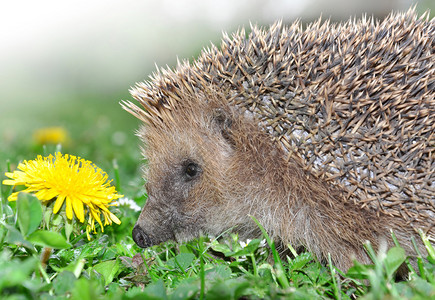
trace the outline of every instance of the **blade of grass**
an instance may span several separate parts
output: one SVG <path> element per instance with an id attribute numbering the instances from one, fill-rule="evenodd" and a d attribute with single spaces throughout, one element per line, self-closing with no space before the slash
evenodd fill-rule
<path id="1" fill-rule="evenodd" d="M 119 166 L 116 159 L 113 159 L 112 164 L 113 164 L 115 179 L 115 186 L 117 191 L 122 194 L 122 190 L 120 182 L 121 182 L 120 179 L 119 170 Z"/>
<path id="2" fill-rule="evenodd" d="M 281 285 L 284 289 L 288 289 L 290 286 L 287 276 L 286 276 L 282 262 L 276 249 L 274 241 L 272 241 L 264 228 L 254 216 L 250 216 L 260 229 L 262 232 L 268 244 L 271 249 L 275 263 L 276 269 L 276 274 L 277 278 Z"/>
<path id="3" fill-rule="evenodd" d="M 41 276 L 42 276 L 47 284 L 50 284 L 51 282 L 51 281 L 47 273 L 46 272 L 44 267 L 42 263 L 39 263 L 38 266 Z"/>
<path id="4" fill-rule="evenodd" d="M 249 256 L 250 256 L 253 268 L 254 276 L 258 276 L 258 272 L 257 267 L 255 256 L 254 254 L 250 254 Z"/>
<path id="5" fill-rule="evenodd" d="M 419 233 L 423 242 L 424 246 L 425 245 L 429 258 L 434 262 L 435 262 L 435 250 L 429 240 L 428 236 L 420 229 L 419 228 Z"/>
<path id="6" fill-rule="evenodd" d="M 204 299 L 205 289 L 205 278 L 204 265 L 203 250 L 204 252 L 203 245 L 203 236 L 201 235 L 199 239 L 199 245 L 200 271 L 200 286 L 201 284 L 200 291 L 200 298 L 201 300 Z"/>
<path id="7" fill-rule="evenodd" d="M 141 254 L 142 262 L 143 260 L 143 265 L 145 269 L 152 281 L 152 282 L 156 282 L 161 278 L 157 276 L 156 276 L 154 272 L 151 272 L 151 268 L 148 266 L 147 261 L 147 257 L 146 259 L 145 255 L 143 251 Z"/>
<path id="8" fill-rule="evenodd" d="M 410 260 L 408 256 L 405 261 L 406 264 L 411 273 L 415 274 L 415 271 L 412 266 Z M 393 241 L 396 246 L 397 247 L 401 247 L 393 230 L 390 230 Z M 413 243 L 415 246 L 415 242 L 412 236 L 411 238 Z"/>
<path id="9" fill-rule="evenodd" d="M 337 275 L 333 266 L 331 256 L 329 252 L 328 255 L 328 261 L 330 270 L 333 283 L 332 284 L 333 292 L 334 290 L 334 295 L 335 299 L 341 299 L 341 294 L 339 291 L 340 288 L 338 287 L 336 277 Z"/>
<path id="10" fill-rule="evenodd" d="M 369 257 L 373 262 L 375 264 L 379 263 L 378 262 L 378 259 L 376 254 L 373 249 L 370 242 L 368 241 L 366 241 L 363 245 Z"/>
<path id="11" fill-rule="evenodd" d="M 7 186 L 0 183 L 1 187 L 1 194 L 5 200 L 5 204 L 6 202 L 7 197 L 11 194 L 14 187 L 15 186 Z M 6 162 L 7 168 L 7 172 L 11 173 L 11 163 L 9 159 Z M 3 216 L 4 207 L 3 209 L 3 200 L 2 202 L 2 210 L 1 212 Z M 3 174 L 2 176 L 5 174 L 1 173 Z"/>
<path id="12" fill-rule="evenodd" d="M 296 251 L 292 246 L 291 244 L 287 244 L 287 246 L 294 257 L 296 258 L 298 255 Z"/>

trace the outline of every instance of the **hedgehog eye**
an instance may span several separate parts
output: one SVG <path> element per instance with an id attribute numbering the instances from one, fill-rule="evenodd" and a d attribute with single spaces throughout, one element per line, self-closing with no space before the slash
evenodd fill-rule
<path id="1" fill-rule="evenodd" d="M 198 165 L 194 163 L 190 163 L 186 165 L 185 170 L 184 170 L 186 175 L 189 180 L 194 178 L 198 175 L 200 170 Z"/>

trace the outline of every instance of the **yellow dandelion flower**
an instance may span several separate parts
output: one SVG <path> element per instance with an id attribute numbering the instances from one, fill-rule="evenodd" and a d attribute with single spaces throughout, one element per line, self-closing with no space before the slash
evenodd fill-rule
<path id="1" fill-rule="evenodd" d="M 65 144 L 67 143 L 69 139 L 67 131 L 64 128 L 60 127 L 45 127 L 47 128 L 42 128 L 35 131 L 33 135 L 34 140 L 39 144 Z"/>
<path id="2" fill-rule="evenodd" d="M 103 215 L 104 219 L 104 225 L 110 225 L 114 222 L 119 225 L 121 222 L 114 214 L 109 211 L 108 206 L 117 205 L 113 201 L 123 196 L 116 193 L 115 187 L 110 186 L 111 181 L 107 181 L 108 175 L 90 161 L 85 160 L 72 155 L 56 153 L 55 156 L 51 155 L 47 157 L 38 156 L 37 159 L 23 162 L 17 166 L 20 171 L 8 172 L 4 174 L 10 178 L 3 181 L 4 185 L 23 185 L 27 188 L 22 192 L 33 193 L 42 203 L 55 199 L 53 213 L 58 213 L 65 201 L 66 213 L 67 218 L 72 219 L 74 215 L 82 224 L 85 220 L 85 207 L 88 214 L 87 235 L 89 240 L 91 229 L 95 234 L 95 219 L 100 225 L 102 233 L 104 229 L 100 216 Z M 8 197 L 9 202 L 17 200 L 18 191 Z"/>

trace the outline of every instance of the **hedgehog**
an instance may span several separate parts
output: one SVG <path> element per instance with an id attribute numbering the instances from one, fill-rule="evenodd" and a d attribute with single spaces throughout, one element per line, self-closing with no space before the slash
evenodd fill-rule
<path id="1" fill-rule="evenodd" d="M 144 175 L 148 199 L 131 233 L 137 245 L 144 248 L 169 240 L 186 241 L 203 234 L 217 236 L 230 229 L 237 232 L 241 238 L 257 238 L 262 234 L 252 219 L 256 218 L 282 249 L 287 245 L 312 252 L 320 261 L 326 261 L 329 255 L 337 268 L 347 271 L 355 259 L 363 263 L 371 262 L 362 245 L 368 241 L 376 249 L 394 245 L 391 231 L 411 258 L 417 252 L 412 242 L 420 229 L 434 239 L 435 201 L 435 22 L 427 12 L 419 17 L 413 8 L 404 13 L 392 13 L 382 21 L 364 17 L 340 23 L 319 20 L 302 28 L 299 20 L 288 26 L 279 21 L 267 28 L 252 25 L 249 35 L 242 29 L 230 36 L 224 33 L 220 47 L 208 46 L 194 62 L 178 62 L 177 68 L 157 70 L 147 82 L 138 83 L 131 90 L 131 95 L 140 105 L 123 100 L 122 107 L 144 123 L 137 133 L 144 144 L 142 150 L 146 163 Z"/>

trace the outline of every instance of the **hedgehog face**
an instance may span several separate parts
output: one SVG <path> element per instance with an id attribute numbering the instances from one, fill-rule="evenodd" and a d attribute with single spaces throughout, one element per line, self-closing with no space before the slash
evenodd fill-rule
<path id="1" fill-rule="evenodd" d="M 195 109 L 195 118 L 189 118 L 190 114 L 174 115 L 174 122 L 162 126 L 144 127 L 140 134 L 146 145 L 144 155 L 148 163 L 144 176 L 148 195 L 148 199 L 133 231 L 133 238 L 139 246 L 145 247 L 169 240 L 185 241 L 195 237 L 202 233 L 216 235 L 233 225 L 238 218 L 234 216 L 234 211 L 229 212 L 232 206 L 228 203 L 234 198 L 227 187 L 231 172 L 234 150 L 228 136 L 229 121 L 224 115 L 222 110 L 212 105 Z M 229 215 L 233 216 L 225 220 L 221 219 Z M 186 111 L 192 112 L 190 108 Z"/>

